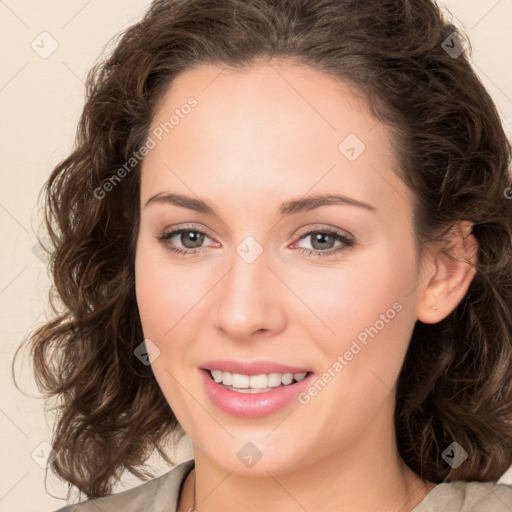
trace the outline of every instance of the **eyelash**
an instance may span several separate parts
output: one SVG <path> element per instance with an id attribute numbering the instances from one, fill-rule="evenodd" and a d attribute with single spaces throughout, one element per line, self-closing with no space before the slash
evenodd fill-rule
<path id="1" fill-rule="evenodd" d="M 337 231 L 329 229 L 314 229 L 316 230 L 311 230 L 299 236 L 298 240 L 304 239 L 311 235 L 320 233 L 332 236 L 335 240 L 343 243 L 344 245 L 340 247 L 331 249 L 324 251 L 320 251 L 312 249 L 301 248 L 297 249 L 303 254 L 307 253 L 308 256 L 318 257 L 331 256 L 344 250 L 353 247 L 355 242 L 353 238 L 344 235 Z M 165 249 L 178 255 L 190 255 L 202 252 L 203 248 L 189 249 L 183 249 L 170 246 L 168 243 L 170 239 L 179 234 L 186 232 L 192 232 L 197 234 L 204 235 L 208 237 L 207 233 L 197 229 L 192 226 L 188 226 L 176 230 L 164 232 L 156 238 L 165 246 Z"/>

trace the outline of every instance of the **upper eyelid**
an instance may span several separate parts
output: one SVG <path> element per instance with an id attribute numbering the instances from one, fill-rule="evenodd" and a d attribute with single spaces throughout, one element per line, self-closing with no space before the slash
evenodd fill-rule
<path id="1" fill-rule="evenodd" d="M 162 233 L 170 233 L 176 231 L 180 231 L 184 230 L 201 232 L 213 238 L 210 234 L 209 229 L 200 225 L 199 226 L 184 224 L 162 229 Z M 318 231 L 325 230 L 323 231 L 345 232 L 347 235 L 352 236 L 348 231 L 341 228 L 337 228 L 332 226 L 328 226 L 324 224 L 314 224 L 301 229 L 300 227 L 299 232 L 301 234 L 305 234 L 311 231 Z M 300 236 L 298 233 L 296 236 Z"/>
<path id="2" fill-rule="evenodd" d="M 355 238 L 352 234 L 345 230 L 323 225 L 311 225 L 313 226 L 308 226 L 294 235 L 295 239 L 299 240 L 311 235 L 312 233 L 319 232 L 325 232 L 341 236 L 351 240 Z M 185 231 L 196 232 L 204 234 L 211 240 L 216 241 L 214 237 L 210 235 L 208 229 L 189 225 L 179 226 L 163 230 L 161 236 L 168 236 L 169 239 Z"/>
<path id="3" fill-rule="evenodd" d="M 311 234 L 313 232 L 326 232 L 338 234 L 346 237 L 347 238 L 353 238 L 353 235 L 349 232 L 340 228 L 330 227 L 332 226 L 318 225 L 312 225 L 314 226 L 309 226 L 303 231 L 299 230 L 298 234 L 295 236 L 301 237 L 305 235 Z"/>
<path id="4" fill-rule="evenodd" d="M 211 238 L 214 238 L 210 235 L 210 231 L 206 228 L 201 226 L 200 227 L 189 225 L 179 225 L 175 227 L 164 228 L 161 232 L 163 234 L 170 234 L 176 232 L 185 231 L 198 232 L 203 233 Z"/>

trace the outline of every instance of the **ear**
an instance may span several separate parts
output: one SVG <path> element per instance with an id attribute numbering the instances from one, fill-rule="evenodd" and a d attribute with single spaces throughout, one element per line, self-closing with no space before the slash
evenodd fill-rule
<path id="1" fill-rule="evenodd" d="M 423 265 L 425 277 L 419 292 L 416 312 L 418 320 L 430 324 L 437 323 L 449 315 L 457 306 L 465 295 L 476 272 L 470 264 L 477 264 L 478 241 L 471 232 L 473 224 L 468 221 L 460 221 L 453 225 L 444 238 L 449 243 L 441 247 L 437 246 L 425 257 L 427 262 Z"/>

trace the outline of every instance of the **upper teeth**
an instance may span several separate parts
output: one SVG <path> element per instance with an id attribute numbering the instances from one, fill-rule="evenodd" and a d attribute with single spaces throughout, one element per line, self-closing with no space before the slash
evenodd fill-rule
<path id="1" fill-rule="evenodd" d="M 294 379 L 298 382 L 304 379 L 307 373 L 307 372 L 291 374 L 293 373 L 275 373 L 255 375 L 250 376 L 246 375 L 228 372 L 224 372 L 220 370 L 209 370 L 216 383 L 222 382 L 223 385 L 230 386 L 237 388 L 248 388 L 257 389 L 269 387 L 277 387 L 282 384 L 287 385 L 291 384 Z"/>

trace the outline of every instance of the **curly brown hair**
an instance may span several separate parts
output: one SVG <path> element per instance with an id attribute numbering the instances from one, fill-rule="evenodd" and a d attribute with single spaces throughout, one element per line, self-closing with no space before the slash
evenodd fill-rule
<path id="1" fill-rule="evenodd" d="M 399 378 L 395 416 L 397 443 L 401 457 L 421 477 L 437 483 L 453 480 L 497 480 L 512 463 L 512 219 L 510 162 L 511 146 L 503 130 L 495 105 L 468 62 L 469 49 L 457 56 L 447 48 L 466 39 L 431 0 L 207 0 L 155 0 L 140 21 L 116 36 L 114 50 L 90 70 L 86 84 L 87 96 L 72 153 L 54 168 L 44 187 L 45 225 L 55 249 L 49 259 L 53 282 L 49 298 L 56 316 L 31 334 L 30 341 L 36 381 L 46 399 L 55 398 L 56 421 L 52 443 L 58 457 L 49 464 L 52 471 L 92 499 L 111 494 L 114 481 L 125 469 L 140 478 L 155 476 L 143 469 L 155 446 L 168 464 L 173 464 L 161 443 L 170 435 L 176 442 L 184 434 L 150 369 L 132 354 L 143 338 L 134 285 L 134 257 L 139 223 L 140 161 L 105 193 L 98 194 L 145 142 L 156 107 L 176 76 L 201 62 L 245 70 L 258 59 L 278 57 L 325 72 L 353 85 L 366 99 L 374 115 L 389 126 L 400 165 L 398 173 L 415 194 L 414 223 L 420 256 L 433 241 L 442 241 L 448 227 L 461 220 L 471 221 L 479 246 L 475 274 L 467 293 L 453 312 L 435 325 L 417 321 Z M 456 469 L 445 463 L 440 453 L 455 440 L 471 455 Z"/>

